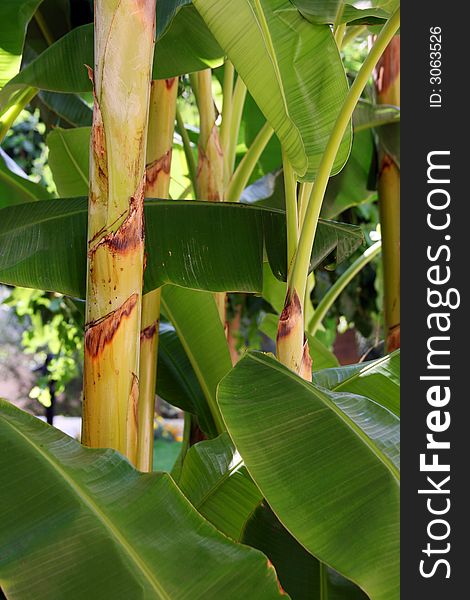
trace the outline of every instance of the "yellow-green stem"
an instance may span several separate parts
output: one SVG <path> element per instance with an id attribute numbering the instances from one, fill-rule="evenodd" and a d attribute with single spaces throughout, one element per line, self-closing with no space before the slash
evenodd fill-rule
<path id="1" fill-rule="evenodd" d="M 139 394 L 137 467 L 142 471 L 151 472 L 153 465 L 153 436 L 158 349 L 161 289 L 157 289 L 144 295 L 142 303 L 142 311 L 140 341 Z M 152 81 L 149 108 L 149 120 L 147 140 L 146 171 L 146 183 L 145 196 L 166 199 L 169 194 L 171 162 L 178 84 L 177 78 Z"/>
<path id="2" fill-rule="evenodd" d="M 256 165 L 272 136 L 274 131 L 267 121 L 258 134 L 234 173 L 225 194 L 227 201 L 232 202 L 238 202 L 244 189 L 245 189 Z"/>
<path id="3" fill-rule="evenodd" d="M 230 138 L 230 132 L 232 116 L 233 97 L 234 67 L 230 60 L 226 60 L 224 67 L 223 94 L 222 119 L 220 130 L 220 136 L 221 144 L 225 157 L 227 154 L 228 146 Z"/>
<path id="4" fill-rule="evenodd" d="M 95 66 L 91 76 L 94 86 L 94 106 L 90 156 L 90 185 L 88 221 L 88 269 L 84 364 L 83 443 L 92 447 L 112 447 L 125 455 L 136 465 L 138 415 L 140 334 L 144 246 L 143 209 L 145 178 L 145 153 L 151 72 L 153 60 L 155 25 L 155 0 L 95 0 Z"/>
<path id="5" fill-rule="evenodd" d="M 323 297 L 316 309 L 309 323 L 308 328 L 309 333 L 314 336 L 328 312 L 342 292 L 357 274 L 381 252 L 382 244 L 380 241 L 371 246 L 357 259 L 352 263 L 344 273 L 340 276 Z"/>
<path id="6" fill-rule="evenodd" d="M 349 92 L 335 123 L 320 164 L 316 179 L 314 183 L 308 205 L 297 251 L 292 268 L 289 275 L 289 285 L 290 295 L 295 289 L 300 298 L 304 298 L 309 265 L 319 214 L 330 175 L 338 150 L 357 103 L 380 57 L 400 25 L 400 12 L 398 8 L 383 28 L 362 66 Z"/>
<path id="7" fill-rule="evenodd" d="M 190 140 L 179 108 L 177 106 L 176 113 L 176 122 L 177 130 L 182 139 L 185 156 L 188 168 L 189 178 L 190 178 L 194 194 L 195 197 L 197 193 L 197 168 L 195 159 Z"/>
<path id="8" fill-rule="evenodd" d="M 22 111 L 37 94 L 39 89 L 28 87 L 16 94 L 3 114 L 0 115 L 0 144 Z"/>
<path id="9" fill-rule="evenodd" d="M 287 155 L 283 152 L 283 170 L 285 194 L 286 221 L 287 229 L 287 263 L 289 269 L 296 252 L 297 248 L 299 230 L 298 225 L 297 189 L 297 179 Z"/>
<path id="10" fill-rule="evenodd" d="M 228 177 L 230 177 L 234 171 L 236 159 L 236 153 L 242 116 L 247 92 L 246 86 L 240 76 L 238 75 L 235 85 L 232 104 L 232 115 L 230 131 L 230 138 L 227 153 L 227 159 Z"/>

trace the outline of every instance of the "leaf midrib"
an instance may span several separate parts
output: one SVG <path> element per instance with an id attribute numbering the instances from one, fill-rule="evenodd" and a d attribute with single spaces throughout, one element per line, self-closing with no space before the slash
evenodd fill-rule
<path id="1" fill-rule="evenodd" d="M 357 424 L 344 413 L 324 394 L 316 388 L 314 388 L 317 395 L 321 402 L 334 412 L 338 417 L 360 440 L 387 469 L 399 484 L 400 481 L 400 473 L 390 459 L 379 450 L 372 441 L 358 426 Z M 288 377 L 297 384 L 303 386 L 308 392 L 313 393 L 310 384 L 300 379 L 284 367 L 280 367 L 273 363 L 268 364 L 264 361 L 253 354 L 249 354 L 248 357 L 264 366 L 270 367 Z"/>
<path id="2" fill-rule="evenodd" d="M 56 462 L 37 444 L 33 440 L 29 438 L 8 419 L 3 420 L 10 428 L 37 452 L 71 489 L 82 503 L 94 514 L 98 520 L 127 555 L 130 560 L 142 574 L 149 583 L 161 600 L 171 600 L 171 596 L 169 596 L 161 585 L 155 578 L 145 563 L 126 540 L 119 530 L 80 485 L 76 484 L 63 468 Z"/>

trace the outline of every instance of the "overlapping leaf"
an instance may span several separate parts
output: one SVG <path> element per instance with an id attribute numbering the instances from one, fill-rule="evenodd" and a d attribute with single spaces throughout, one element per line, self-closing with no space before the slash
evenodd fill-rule
<path id="1" fill-rule="evenodd" d="M 147 200 L 145 210 L 147 265 L 144 282 L 146 292 L 168 283 L 199 290 L 260 292 L 262 288 L 263 258 L 264 244 L 272 270 L 277 277 L 285 279 L 287 273 L 285 216 L 283 212 L 229 203 Z M 85 298 L 86 261 L 87 198 L 70 198 L 31 203 L 2 209 L 0 216 L 0 282 L 59 292 L 78 298 Z M 331 222 L 321 222 L 312 254 L 312 268 L 334 254 L 339 262 L 362 243 L 362 234 L 359 228 Z"/>
<path id="2" fill-rule="evenodd" d="M 291 0 L 292 4 L 295 5 L 304 17 L 313 23 L 320 24 L 325 24 L 344 23 L 352 25 L 359 25 L 363 24 L 370 25 L 382 24 L 390 15 L 399 3 L 399 0 L 372 0 L 365 3 L 360 0 Z"/>
<path id="3" fill-rule="evenodd" d="M 223 0 L 193 0 L 194 4 L 203 17 L 214 36 L 227 53 L 257 104 L 275 131 L 297 174 L 308 181 L 314 178 L 334 124 L 347 93 L 347 80 L 329 25 L 313 25 L 303 18 L 289 0 L 240 0 L 234 3 Z M 333 173 L 339 172 L 346 160 L 351 146 L 351 129 L 349 128 L 342 143 L 334 164 Z"/>
<path id="4" fill-rule="evenodd" d="M 335 393 L 305 382 L 274 359 L 259 353 L 248 353 L 219 385 L 218 400 L 227 427 L 251 475 L 281 522 L 308 551 L 365 590 L 372 600 L 394 600 L 399 592 L 399 422 L 396 416 L 373 401 L 350 393 Z"/>
<path id="5" fill-rule="evenodd" d="M 126 459 L 114 451 L 86 449 L 73 439 L 4 401 L 0 401 L 0 424 L 2 485 L 0 491 L 2 510 L 0 517 L 0 578 L 5 594 L 12 600 L 30 597 L 33 589 L 35 600 L 62 600 L 66 598 L 112 598 L 116 600 L 134 598 L 173 600 L 180 598 L 223 598 L 236 600 L 248 597 L 255 588 L 258 599 L 280 598 L 275 573 L 261 553 L 230 541 L 199 515 L 178 489 L 171 478 L 164 474 L 142 474 L 132 468 Z"/>
<path id="6" fill-rule="evenodd" d="M 13 103 L 18 94 L 29 88 L 37 88 L 50 91 L 71 93 L 91 91 L 91 84 L 85 65 L 94 66 L 93 45 L 93 24 L 88 24 L 74 29 L 60 39 L 29 63 L 0 93 L 0 110 Z M 156 43 L 154 61 L 153 78 L 163 79 L 195 71 L 219 64 L 223 58 L 223 51 L 211 35 L 200 16 L 192 5 L 188 5 L 180 9 L 162 37 Z"/>
<path id="7" fill-rule="evenodd" d="M 52 197 L 46 188 L 28 179 L 26 175 L 6 153 L 0 147 L 0 209 L 9 206 L 29 202 L 40 199 L 47 199 Z"/>

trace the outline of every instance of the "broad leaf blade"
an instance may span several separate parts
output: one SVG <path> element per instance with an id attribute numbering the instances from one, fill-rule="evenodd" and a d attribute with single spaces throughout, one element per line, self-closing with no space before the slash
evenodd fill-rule
<path id="1" fill-rule="evenodd" d="M 9 206 L 30 202 L 35 200 L 50 199 L 51 195 L 46 188 L 28 179 L 26 175 L 6 153 L 0 147 L 0 209 Z"/>
<path id="2" fill-rule="evenodd" d="M 283 212 L 230 203 L 148 200 L 145 208 L 147 264 L 144 282 L 145 291 L 150 291 L 168 283 L 188 288 L 216 291 L 260 292 L 262 288 L 263 258 L 263 245 L 266 246 L 271 269 L 278 278 L 285 279 L 287 273 L 285 216 Z M 85 298 L 87 205 L 87 198 L 69 198 L 4 208 L 0 214 L 0 281 L 8 284 L 59 292 L 78 298 Z M 340 260 L 362 243 L 362 234 L 359 228 L 336 223 L 321 222 L 312 256 L 313 267 L 324 261 L 333 253 Z"/>
<path id="3" fill-rule="evenodd" d="M 351 25 L 359 25 L 363 24 L 370 25 L 382 24 L 390 15 L 399 2 L 398 0 L 372 0 L 366 3 L 359 0 L 291 0 L 305 18 L 313 23 L 320 24 L 334 24 L 341 9 L 342 11 L 340 22 Z"/>
<path id="4" fill-rule="evenodd" d="M 330 368 L 314 374 L 313 379 L 315 384 L 337 392 L 348 392 L 368 397 L 398 416 L 400 415 L 400 350 L 392 354 L 372 362 L 349 365 L 344 367 Z"/>
<path id="5" fill-rule="evenodd" d="M 37 88 L 48 91 L 74 93 L 91 91 L 92 87 L 85 65 L 93 66 L 94 62 L 93 40 L 94 30 L 92 23 L 73 29 L 34 59 L 15 77 L 5 87 L 0 93 L 0 112 L 12 103 L 16 94 L 27 88 Z M 178 12 L 163 36 L 158 40 L 155 47 L 153 75 L 155 79 L 169 78 L 220 64 L 223 58 L 224 53 L 212 36 L 194 7 L 189 5 L 182 8 Z"/>
<path id="6" fill-rule="evenodd" d="M 257 104 L 274 129 L 296 172 L 303 179 L 310 180 L 314 178 L 334 124 L 347 93 L 347 82 L 335 41 L 328 26 L 309 24 L 299 13 L 288 0 L 240 0 L 234 3 L 223 0 L 194 0 L 194 4 L 203 17 L 214 36 L 227 53 Z M 334 163 L 333 174 L 339 171 L 346 161 L 351 146 L 351 130 L 349 127 Z"/>
<path id="7" fill-rule="evenodd" d="M 198 401 L 194 408 L 194 412 L 201 420 L 201 426 L 212 435 L 222 432 L 217 421 L 218 412 L 216 397 L 216 389 L 220 381 L 231 369 L 231 361 L 224 330 L 217 309 L 213 295 L 207 292 L 195 291 L 169 285 L 164 287 L 162 293 L 161 304 L 162 312 L 175 328 L 180 342 L 191 365 L 203 394 L 203 399 L 198 394 L 194 399 Z"/>
<path id="8" fill-rule="evenodd" d="M 220 534 L 197 514 L 168 475 L 160 474 L 140 474 L 116 451 L 85 449 L 76 441 L 7 403 L 0 400 L 0 434 L 2 442 L 0 499 L 2 504 L 0 570 L 3 590 L 13 600 L 29 597 L 32 589 L 36 600 L 62 600 L 67 597 L 127 599 L 137 597 L 164 600 L 193 597 L 215 597 L 235 599 L 246 597 L 255 588 L 260 599 L 279 598 L 275 574 L 261 553 L 236 544 Z M 185 564 L 185 576 L 181 577 L 181 564 Z"/>
<path id="9" fill-rule="evenodd" d="M 0 90 L 17 73 L 20 67 L 27 25 L 42 0 L 3 0 L 0 4 Z"/>
<path id="10" fill-rule="evenodd" d="M 247 473 L 240 456 L 226 432 L 217 438 L 206 442 L 201 442 L 190 448 L 185 458 L 178 484 L 182 491 L 200 513 L 226 535 L 239 542 L 247 521 L 262 499 L 262 495 Z"/>
<path id="11" fill-rule="evenodd" d="M 90 128 L 85 128 L 64 129 L 56 128 L 47 136 L 47 144 L 49 148 L 49 163 L 58 192 L 61 197 L 70 197 L 86 195 L 88 191 L 89 157 L 89 148 Z"/>
<path id="12" fill-rule="evenodd" d="M 243 542 L 264 552 L 275 567 L 281 586 L 294 600 L 308 600 L 324 598 L 331 600 L 368 600 L 366 595 L 356 586 L 325 565 L 321 565 L 319 561 L 305 550 L 283 526 L 266 503 L 262 503 L 256 510 L 246 525 L 243 537 Z"/>
<path id="13" fill-rule="evenodd" d="M 250 473 L 279 519 L 306 549 L 366 591 L 373 600 L 395 600 L 399 587 L 399 486 L 396 462 L 398 457 L 399 421 L 394 415 L 371 400 L 349 394 L 334 394 L 305 382 L 272 358 L 258 353 L 250 353 L 243 358 L 219 386 L 218 402 L 229 431 Z"/>

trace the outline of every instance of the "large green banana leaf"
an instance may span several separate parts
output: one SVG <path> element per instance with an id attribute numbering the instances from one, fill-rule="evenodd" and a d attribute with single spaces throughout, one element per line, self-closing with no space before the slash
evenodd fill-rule
<path id="1" fill-rule="evenodd" d="M 210 439 L 218 434 L 205 397 L 194 370 L 173 326 L 168 323 L 161 323 L 159 328 L 158 359 L 156 391 L 159 396 L 172 405 L 198 417 L 199 426 Z"/>
<path id="2" fill-rule="evenodd" d="M 274 129 L 298 176 L 306 180 L 314 178 L 337 116 L 346 96 L 348 88 L 343 66 L 329 25 L 313 25 L 303 18 L 289 0 L 192 0 L 214 36 L 227 53 L 257 104 Z M 351 142 L 351 128 L 348 128 L 333 166 L 333 174 L 340 170 L 348 158 Z"/>
<path id="3" fill-rule="evenodd" d="M 275 567 L 281 586 L 291 596 L 292 600 L 369 600 L 361 589 L 319 561 L 305 550 L 280 522 L 267 504 L 267 502 L 257 507 L 250 519 L 245 525 L 242 542 L 263 551 Z"/>
<path id="4" fill-rule="evenodd" d="M 0 6 L 0 90 L 17 73 L 20 67 L 27 25 L 42 0 L 1 0 Z"/>
<path id="5" fill-rule="evenodd" d="M 80 127 L 91 126 L 92 122 L 92 108 L 79 95 L 75 94 L 43 91 L 38 94 L 35 100 L 39 104 L 41 111 L 41 118 L 50 128 L 57 128 L 65 126 Z"/>
<path id="6" fill-rule="evenodd" d="M 144 283 L 147 292 L 169 282 L 184 287 L 213 291 L 234 291 L 257 292 L 262 291 L 263 249 L 264 243 L 272 270 L 277 277 L 285 280 L 287 272 L 285 216 L 283 212 L 230 203 L 148 200 L 145 208 L 147 265 Z M 78 298 L 85 298 L 87 206 L 87 198 L 71 198 L 30 203 L 4 208 L 0 214 L 0 281 L 9 284 L 60 292 Z M 317 266 L 334 254 L 338 262 L 344 259 L 362 243 L 363 237 L 359 227 L 323 221 L 319 226 L 312 256 L 312 268 Z"/>
<path id="7" fill-rule="evenodd" d="M 348 392 L 365 396 L 373 400 L 400 417 L 400 351 L 398 350 L 392 354 L 371 362 L 326 369 L 313 375 L 314 383 L 335 392 Z"/>
<path id="8" fill-rule="evenodd" d="M 0 579 L 2 587 L 9 600 L 115 599 L 128 600 L 132 598 L 172 600 L 187 598 L 220 598 L 237 600 L 252 597 L 255 589 L 257 600 L 280 598 L 274 570 L 268 567 L 267 559 L 259 552 L 231 541 L 200 517 L 169 476 L 162 474 L 142 474 L 132 468 L 128 461 L 115 451 L 86 449 L 73 439 L 4 401 L 0 401 L 1 474 L 0 499 L 2 508 L 0 519 Z"/>
<path id="9" fill-rule="evenodd" d="M 56 128 L 52 130 L 47 137 L 47 144 L 49 149 L 48 162 L 60 197 L 71 197 L 84 195 L 88 193 L 89 159 L 89 153 L 90 127 L 68 129 Z M 70 98 L 75 97 L 71 94 Z"/>
<path id="10" fill-rule="evenodd" d="M 182 469 L 178 482 L 180 488 L 196 509 L 222 532 L 234 540 L 239 541 L 242 537 L 246 523 L 262 499 L 261 493 L 248 474 L 242 460 L 226 431 L 218 437 L 212 440 L 201 442 L 190 448 L 184 460 Z"/>
<path id="11" fill-rule="evenodd" d="M 305 18 L 313 23 L 320 24 L 325 24 L 344 23 L 352 25 L 359 25 L 364 24 L 369 25 L 382 24 L 399 4 L 399 0 L 371 0 L 367 2 L 360 0 L 291 0 Z"/>
<path id="12" fill-rule="evenodd" d="M 324 570 L 323 588 L 326 584 L 328 600 L 365 600 L 365 595 L 356 586 L 325 566 L 320 567 L 320 563 L 299 544 L 285 529 L 262 499 L 261 493 L 248 474 L 241 458 L 227 433 L 215 439 L 198 443 L 189 450 L 185 458 L 178 485 L 197 510 L 223 533 L 236 540 L 262 550 L 275 566 L 281 585 L 293 600 L 308 600 L 325 598 L 325 589 L 322 596 L 321 568 Z"/>
<path id="13" fill-rule="evenodd" d="M 251 475 L 281 522 L 308 551 L 358 585 L 374 600 L 396 600 L 399 590 L 399 422 L 395 415 L 368 398 L 348 393 L 335 393 L 304 381 L 273 358 L 259 353 L 248 353 L 219 385 L 218 392 L 219 405 L 230 434 Z"/>
<path id="14" fill-rule="evenodd" d="M 50 199 L 51 195 L 46 188 L 30 180 L 18 165 L 0 148 L 0 209 L 6 207 L 41 199 Z"/>
<path id="15" fill-rule="evenodd" d="M 73 30 L 61 38 L 32 61 L 15 77 L 10 81 L 0 93 L 0 112 L 13 103 L 16 96 L 26 88 L 38 88 L 44 90 L 70 93 L 91 91 L 91 83 L 85 65 L 94 66 L 93 49 L 93 24 L 87 24 Z M 190 5 L 179 10 L 164 35 L 156 42 L 154 60 L 153 77 L 157 79 L 167 78 L 217 65 L 222 61 L 224 53 L 211 35 L 195 8 Z"/>
<path id="16" fill-rule="evenodd" d="M 191 412 L 198 417 L 201 428 L 212 436 L 224 430 L 217 404 L 216 395 L 217 386 L 222 378 L 230 371 L 232 365 L 223 326 L 212 293 L 196 291 L 168 285 L 162 289 L 161 306 L 162 312 L 175 328 L 179 340 L 190 363 L 203 394 L 202 398 L 199 394 L 191 397 L 195 403 Z M 175 355 L 171 361 L 177 361 L 179 365 L 184 366 L 184 360 L 179 360 Z"/>

